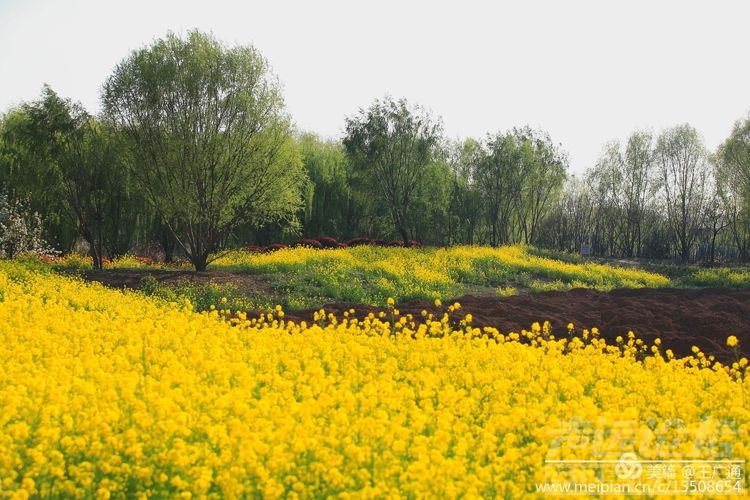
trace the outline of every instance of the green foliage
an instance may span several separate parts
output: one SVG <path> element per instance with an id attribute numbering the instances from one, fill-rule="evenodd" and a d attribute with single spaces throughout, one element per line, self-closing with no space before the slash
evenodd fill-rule
<path id="1" fill-rule="evenodd" d="M 553 207 L 562 189 L 568 162 L 567 158 L 558 145 L 554 144 L 547 133 L 526 127 L 503 134 L 489 135 L 478 151 L 472 166 L 471 175 L 483 201 L 483 212 L 489 232 L 489 243 L 493 246 L 514 243 L 536 243 L 541 225 Z"/>
<path id="2" fill-rule="evenodd" d="M 750 114 L 743 119 L 736 122 L 729 137 L 722 145 L 719 149 L 718 157 L 719 155 L 722 162 L 734 175 L 735 182 L 741 185 L 746 194 L 750 194 Z"/>
<path id="3" fill-rule="evenodd" d="M 209 35 L 194 30 L 181 37 L 171 34 L 127 56 L 103 85 L 103 120 L 92 116 L 82 107 L 45 86 L 39 99 L 7 110 L 0 118 L 0 192 L 7 192 L 9 202 L 29 201 L 24 208 L 41 216 L 44 240 L 59 250 L 70 252 L 82 239 L 88 242 L 94 267 L 128 252 L 159 246 L 167 261 L 185 256 L 201 271 L 223 249 L 250 244 L 288 243 L 301 237 L 332 236 L 342 241 L 357 237 L 416 239 L 430 245 L 487 244 L 494 246 L 519 243 L 576 252 L 586 243 L 598 257 L 677 258 L 687 261 L 747 261 L 750 257 L 750 115 L 742 118 L 713 156 L 704 149 L 698 132 L 687 124 L 666 129 L 657 136 L 649 131 L 634 131 L 625 142 L 609 141 L 596 164 L 583 178 L 565 180 L 569 158 L 545 131 L 524 127 L 485 136 L 484 140 L 442 138 L 442 123 L 422 107 L 385 97 L 345 119 L 346 135 L 342 141 L 296 134 L 285 110 L 280 86 L 266 59 L 253 47 L 227 47 Z M 495 283 L 502 275 L 489 264 L 479 264 L 483 283 Z"/>
<path id="4" fill-rule="evenodd" d="M 516 287 L 512 286 L 502 286 L 496 288 L 496 296 L 503 298 L 518 295 L 518 291 Z"/>
<path id="5" fill-rule="evenodd" d="M 105 83 L 103 91 L 103 111 L 128 135 L 131 156 L 130 170 L 148 200 L 173 233 L 181 247 L 198 271 L 206 268 L 211 254 L 220 248 L 233 231 L 258 227 L 275 222 L 295 223 L 295 215 L 301 207 L 301 192 L 306 178 L 286 114 L 278 83 L 265 59 L 252 47 L 226 48 L 209 35 L 192 30 L 184 40 L 171 33 L 148 47 L 134 52 L 118 66 Z"/>
<path id="6" fill-rule="evenodd" d="M 584 257 L 577 253 L 573 253 L 565 251 L 529 246 L 526 247 L 526 251 L 529 255 L 547 259 L 556 260 L 567 263 L 576 264 L 581 264 L 585 262 Z"/>
<path id="7" fill-rule="evenodd" d="M 750 269 L 746 268 L 732 268 L 723 267 L 719 268 L 704 268 L 696 269 L 682 280 L 682 284 L 686 286 L 707 287 L 746 288 L 750 288 Z"/>
<path id="8" fill-rule="evenodd" d="M 269 254 L 250 254 L 246 252 L 234 252 L 222 257 L 214 263 L 217 268 L 229 271 L 271 275 L 272 283 L 282 304 L 290 310 L 299 307 L 316 307 L 328 301 L 338 301 L 378 305 L 391 296 L 398 301 L 440 298 L 446 300 L 460 296 L 468 289 L 495 287 L 498 294 L 516 294 L 520 289 L 532 291 L 563 290 L 582 287 L 603 290 L 625 287 L 657 287 L 669 285 L 669 280 L 663 276 L 636 269 L 624 269 L 588 262 L 576 264 L 534 255 L 535 249 L 524 246 L 507 246 L 494 249 L 486 247 L 467 247 L 410 249 L 364 246 L 337 250 L 289 249 Z"/>
<path id="9" fill-rule="evenodd" d="M 51 272 L 51 267 L 37 256 L 29 254 L 26 254 L 14 260 L 6 260 L 0 259 L 0 272 L 7 275 L 12 280 L 18 282 L 25 282 L 29 280 L 33 280 L 34 276 L 42 274 L 47 274 Z M 2 290 L 0 290 L 0 302 L 2 302 Z"/>
<path id="10" fill-rule="evenodd" d="M 684 263 L 689 261 L 704 223 L 709 200 L 710 174 L 706 149 L 697 131 L 687 123 L 664 130 L 658 137 L 655 151 L 669 229 L 679 256 Z"/>
<path id="11" fill-rule="evenodd" d="M 12 177 L 14 196 L 36 199 L 39 212 L 44 219 L 52 219 L 53 223 L 46 225 L 52 233 L 62 222 L 58 218 L 63 215 L 67 227 L 89 244 L 93 265 L 100 268 L 105 253 L 110 257 L 125 251 L 129 245 L 135 227 L 137 197 L 121 164 L 121 145 L 115 131 L 99 122 L 85 111 L 81 105 L 60 97 L 46 85 L 39 100 L 24 104 L 12 114 L 12 119 L 4 123 L 2 144 L 10 160 L 4 165 L 0 165 L 0 171 Z M 57 242 L 67 239 L 57 231 Z"/>
<path id="12" fill-rule="evenodd" d="M 334 235 L 343 240 L 350 239 L 358 235 L 355 231 L 363 212 L 363 208 L 353 187 L 353 172 L 340 142 L 330 140 L 324 141 L 312 134 L 303 134 L 299 140 L 299 147 L 303 164 L 310 182 L 306 187 L 303 220 L 303 233 L 308 237 L 327 235 Z"/>
<path id="13" fill-rule="evenodd" d="M 92 269 L 92 263 L 90 259 L 80 253 L 72 252 L 54 260 L 52 264 L 53 269 L 60 271 L 78 271 Z"/>
<path id="14" fill-rule="evenodd" d="M 346 136 L 343 141 L 347 153 L 355 169 L 361 173 L 371 186 L 376 186 L 388 209 L 394 226 L 400 237 L 406 242 L 410 239 L 409 229 L 415 192 L 428 167 L 432 163 L 442 131 L 441 123 L 434 121 L 426 110 L 418 106 L 410 108 L 405 98 L 395 102 L 390 96 L 376 101 L 366 110 L 361 109 L 358 115 L 346 119 Z"/>
<path id="15" fill-rule="evenodd" d="M 74 238 L 75 230 L 68 218 L 64 217 L 65 209 L 64 202 L 59 191 L 60 177 L 50 153 L 53 140 L 44 128 L 36 127 L 32 122 L 32 117 L 26 106 L 19 106 L 8 111 L 3 117 L 0 127 L 0 189 L 5 190 L 10 200 L 30 199 L 29 210 L 41 214 L 43 222 L 45 239 L 58 248 L 64 248 L 72 244 Z"/>
<path id="16" fill-rule="evenodd" d="M 153 276 L 147 276 L 142 279 L 138 289 L 142 293 L 169 302 L 176 302 L 180 303 L 187 299 L 191 302 L 195 311 L 208 311 L 212 308 L 245 312 L 257 309 L 265 309 L 272 307 L 270 303 L 259 304 L 240 292 L 235 284 L 203 283 L 197 283 L 186 280 L 167 285 L 159 283 Z"/>
<path id="17" fill-rule="evenodd" d="M 750 259 L 750 114 L 742 120 L 737 121 L 728 139 L 719 147 L 715 158 L 717 190 L 727 221 L 729 230 L 740 261 L 746 261 Z"/>

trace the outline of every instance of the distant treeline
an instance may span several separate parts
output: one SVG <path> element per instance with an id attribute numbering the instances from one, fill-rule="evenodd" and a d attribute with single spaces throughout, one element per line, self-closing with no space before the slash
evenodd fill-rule
<path id="1" fill-rule="evenodd" d="M 630 137 L 607 144 L 595 166 L 580 177 L 569 175 L 569 161 L 563 149 L 546 132 L 525 127 L 487 135 L 482 139 L 448 140 L 443 135 L 441 122 L 423 108 L 386 96 L 346 118 L 344 137 L 339 141 L 296 131 L 284 109 L 278 83 L 260 54 L 251 47 L 226 47 L 208 35 L 192 31 L 184 40 L 172 34 L 127 57 L 102 86 L 102 115 L 96 116 L 45 86 L 39 99 L 7 110 L 0 120 L 0 252 L 8 257 L 41 240 L 65 253 L 84 240 L 95 263 L 124 253 L 161 254 L 166 260 L 185 254 L 198 269 L 204 269 L 218 249 L 240 246 L 262 246 L 327 236 L 343 242 L 360 237 L 437 245 L 523 243 L 573 252 L 586 245 L 595 256 L 673 258 L 685 261 L 750 260 L 750 116 L 737 122 L 731 135 L 714 153 L 706 149 L 697 131 L 685 123 L 659 132 L 635 131 Z"/>

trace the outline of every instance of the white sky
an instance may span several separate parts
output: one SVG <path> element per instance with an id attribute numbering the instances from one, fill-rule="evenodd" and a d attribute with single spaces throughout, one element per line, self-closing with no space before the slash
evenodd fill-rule
<path id="1" fill-rule="evenodd" d="M 707 147 L 713 150 L 730 134 L 733 123 L 750 111 L 750 41 L 748 34 L 750 2 L 742 0 L 684 1 L 673 0 L 443 1 L 333 1 L 224 1 L 0 0 L 0 113 L 21 102 L 36 99 L 46 81 L 59 95 L 82 102 L 91 113 L 99 112 L 99 88 L 118 62 L 171 30 L 179 34 L 195 27 L 228 44 L 252 44 L 269 60 L 284 87 L 287 108 L 299 128 L 337 139 L 343 135 L 344 118 L 387 94 L 423 105 L 442 118 L 447 137 L 477 137 L 527 124 L 544 129 L 570 153 L 572 171 L 582 171 L 594 163 L 606 141 L 617 138 L 623 140 L 637 127 L 658 131 L 687 121 L 703 135 Z"/>

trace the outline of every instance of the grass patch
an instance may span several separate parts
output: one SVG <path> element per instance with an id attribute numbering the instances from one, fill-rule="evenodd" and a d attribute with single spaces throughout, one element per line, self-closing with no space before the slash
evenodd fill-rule
<path id="1" fill-rule="evenodd" d="M 182 303 L 186 300 L 190 301 L 195 311 L 207 311 L 213 308 L 245 311 L 271 308 L 272 304 L 268 302 L 261 302 L 240 291 L 238 285 L 231 283 L 196 283 L 186 280 L 167 285 L 160 283 L 152 276 L 146 276 L 142 281 L 138 292 L 168 302 Z"/>
<path id="2" fill-rule="evenodd" d="M 750 287 L 750 269 L 746 268 L 729 268 L 724 267 L 720 268 L 701 268 L 693 271 L 682 279 L 684 286 L 705 287 L 745 288 Z"/>

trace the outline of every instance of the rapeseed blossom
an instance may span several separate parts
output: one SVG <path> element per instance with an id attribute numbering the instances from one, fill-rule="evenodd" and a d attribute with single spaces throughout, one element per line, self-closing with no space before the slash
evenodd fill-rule
<path id="1" fill-rule="evenodd" d="M 554 338 L 547 323 L 537 323 L 528 331 L 506 333 L 472 327 L 468 317 L 458 329 L 446 314 L 422 320 L 397 315 L 338 318 L 322 309 L 310 325 L 285 321 L 280 307 L 256 318 L 215 310 L 197 314 L 188 300 L 164 305 L 133 293 L 118 292 L 54 275 L 11 277 L 0 265 L 0 460 L 0 491 L 8 497 L 282 497 L 508 497 L 535 496 L 534 485 L 549 480 L 548 459 L 615 459 L 622 450 L 593 439 L 585 450 L 572 438 L 581 422 L 600 433 L 626 422 L 636 438 L 631 445 L 642 458 L 714 458 L 718 448 L 735 460 L 750 460 L 747 360 L 732 367 L 702 366 L 709 361 L 663 359 L 658 353 L 639 361 L 637 342 L 608 347 L 602 339 Z M 683 427 L 669 426 L 679 418 Z"/>
<path id="2" fill-rule="evenodd" d="M 353 296 L 363 303 L 381 304 L 391 297 L 398 301 L 414 299 L 438 299 L 441 308 L 443 299 L 460 295 L 464 284 L 480 284 L 492 286 L 504 283 L 523 281 L 529 276 L 537 276 L 554 289 L 583 287 L 607 290 L 615 288 L 665 287 L 670 281 L 664 276 L 638 269 L 625 269 L 590 262 L 572 263 L 535 255 L 532 247 L 521 245 L 494 248 L 479 246 L 459 246 L 447 248 L 403 248 L 360 246 L 349 248 L 320 250 L 302 247 L 261 254 L 242 251 L 228 252 L 212 263 L 212 267 L 251 273 L 265 273 L 284 272 L 293 275 L 315 270 L 316 282 L 336 299 L 349 301 Z M 499 294 L 515 293 L 512 288 L 498 287 Z M 540 289 L 535 283 L 527 283 L 531 288 Z"/>

